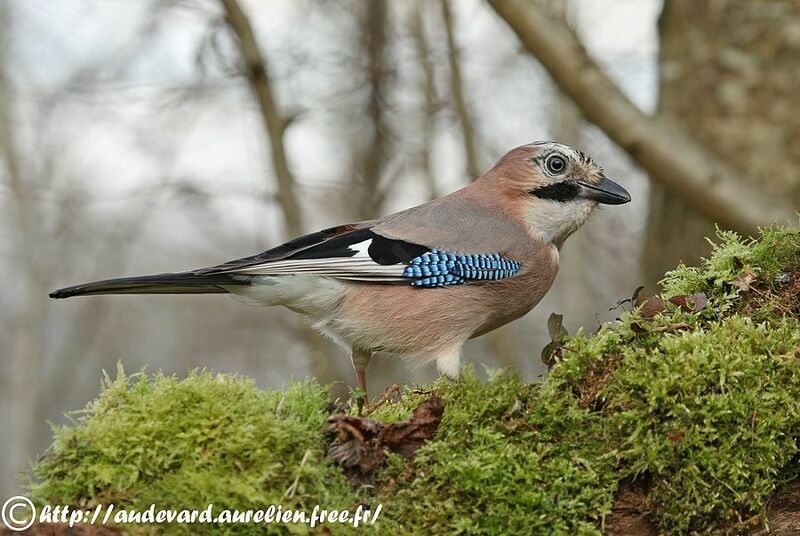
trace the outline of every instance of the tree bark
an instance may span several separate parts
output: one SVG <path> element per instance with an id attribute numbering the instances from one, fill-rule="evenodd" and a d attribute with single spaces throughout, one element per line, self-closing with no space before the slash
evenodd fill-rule
<path id="1" fill-rule="evenodd" d="M 434 137 L 435 119 L 437 108 L 436 101 L 437 97 L 434 66 L 431 57 L 430 47 L 424 25 L 423 18 L 424 9 L 427 4 L 422 1 L 417 3 L 410 21 L 410 32 L 413 38 L 421 71 L 420 93 L 422 94 L 421 125 L 421 139 L 419 149 L 419 168 L 421 169 L 428 194 L 428 198 L 432 200 L 440 196 L 438 185 L 431 164 L 431 145 Z"/>
<path id="2" fill-rule="evenodd" d="M 796 536 L 800 531 L 800 479 L 794 479 L 784 484 L 774 491 L 766 508 L 764 519 L 757 517 L 744 520 L 737 526 L 719 527 L 721 533 L 757 536 Z M 610 514 L 605 518 L 603 533 L 607 536 L 656 536 L 664 534 L 647 514 L 648 500 L 646 491 L 633 483 L 625 481 L 621 483 L 617 497 Z"/>
<path id="3" fill-rule="evenodd" d="M 597 125 L 647 171 L 655 182 L 659 183 L 694 209 L 720 224 L 747 234 L 755 234 L 757 227 L 777 222 L 797 224 L 795 212 L 787 203 L 750 186 L 723 160 L 703 147 L 685 130 L 663 118 L 653 118 L 644 114 L 623 94 L 588 54 L 572 31 L 549 14 L 538 1 L 512 0 L 487 0 L 516 33 L 527 50 L 538 59 L 561 89 L 575 101 L 586 118 Z"/>
<path id="4" fill-rule="evenodd" d="M 390 184 L 383 183 L 387 152 L 387 129 L 385 113 L 386 83 L 390 73 L 385 59 L 387 40 L 388 3 L 383 0 L 367 0 L 363 28 L 362 42 L 367 59 L 367 75 L 369 91 L 366 114 L 372 125 L 372 137 L 360 169 L 360 187 L 362 194 L 357 206 L 357 213 L 361 219 L 369 219 L 380 215 Z"/>
<path id="5" fill-rule="evenodd" d="M 800 25 L 800 3 L 786 0 L 726 1 L 699 3 L 689 0 L 666 0 L 660 21 L 660 88 L 659 115 L 675 122 L 691 133 L 711 152 L 741 174 L 742 186 L 760 190 L 776 200 L 790 201 L 795 208 L 800 200 L 800 114 L 791 111 L 800 110 L 800 93 L 797 89 L 797 76 L 800 71 L 800 39 L 790 35 L 791 24 Z M 714 235 L 714 221 L 681 197 L 657 184 L 652 188 L 646 236 L 644 272 L 649 283 L 654 283 L 668 269 L 681 261 L 694 265 L 710 248 L 704 237 Z"/>

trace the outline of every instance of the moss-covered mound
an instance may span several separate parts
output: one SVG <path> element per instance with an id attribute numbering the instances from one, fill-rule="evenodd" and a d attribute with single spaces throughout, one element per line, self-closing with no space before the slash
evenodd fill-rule
<path id="1" fill-rule="evenodd" d="M 87 506 L 112 502 L 121 507 L 144 509 L 154 502 L 161 508 L 265 508 L 272 504 L 311 510 L 317 503 L 325 508 L 354 509 L 359 505 L 384 505 L 373 532 L 495 534 L 601 534 L 622 489 L 635 490 L 636 506 L 654 526 L 670 533 L 706 532 L 735 533 L 764 527 L 767 501 L 778 486 L 797 476 L 800 422 L 800 231 L 777 227 L 752 243 L 723 232 L 711 258 L 698 268 L 680 267 L 665 277 L 663 299 L 639 300 L 617 320 L 591 335 L 579 334 L 563 342 L 550 375 L 542 383 L 525 385 L 511 373 L 492 373 L 486 382 L 467 369 L 460 382 L 439 381 L 425 388 L 444 398 L 444 416 L 436 435 L 408 461 L 392 454 L 371 486 L 353 487 L 325 454 L 329 439 L 323 433 L 329 412 L 326 390 L 312 382 L 292 385 L 284 392 L 260 391 L 245 379 L 198 373 L 182 379 L 119 374 L 70 426 L 56 428 L 53 445 L 34 469 L 33 494 L 39 502 Z M 385 404 L 370 417 L 385 421 L 401 421 L 429 394 L 409 390 L 398 400 Z M 325 529 L 286 525 L 249 525 L 216 526 L 231 532 L 348 532 L 345 526 L 329 525 Z M 169 531 L 211 531 L 210 526 L 169 526 Z"/>

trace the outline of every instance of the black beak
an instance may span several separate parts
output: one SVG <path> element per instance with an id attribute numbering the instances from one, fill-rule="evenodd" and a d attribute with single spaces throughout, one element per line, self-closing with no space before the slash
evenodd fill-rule
<path id="1" fill-rule="evenodd" d="M 604 177 L 599 184 L 594 184 L 581 181 L 575 181 L 578 188 L 578 196 L 586 199 L 591 200 L 604 204 L 616 205 L 628 203 L 631 199 L 630 195 L 622 186 L 611 180 Z"/>

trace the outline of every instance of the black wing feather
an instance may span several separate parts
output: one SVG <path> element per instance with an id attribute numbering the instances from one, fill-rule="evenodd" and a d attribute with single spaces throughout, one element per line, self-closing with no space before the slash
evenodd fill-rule
<path id="1" fill-rule="evenodd" d="M 367 251 L 371 259 L 380 265 L 406 264 L 412 259 L 428 251 L 429 247 L 400 240 L 387 238 L 373 232 L 371 228 L 349 224 L 330 228 L 302 236 L 259 254 L 227 262 L 223 264 L 194 271 L 193 273 L 200 275 L 235 272 L 247 268 L 260 265 L 266 265 L 271 262 L 289 260 L 300 260 L 353 257 L 359 251 L 350 247 L 370 240 L 370 245 Z"/>

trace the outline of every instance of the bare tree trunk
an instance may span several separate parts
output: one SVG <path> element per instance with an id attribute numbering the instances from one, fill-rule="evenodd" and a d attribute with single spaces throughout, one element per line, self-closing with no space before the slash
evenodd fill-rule
<path id="1" fill-rule="evenodd" d="M 236 38 L 236 42 L 245 65 L 248 81 L 259 105 L 270 148 L 272 163 L 278 184 L 277 199 L 281 207 L 288 236 L 293 237 L 301 235 L 303 230 L 301 210 L 294 190 L 295 180 L 288 163 L 284 142 L 284 134 L 292 119 L 281 115 L 274 99 L 266 59 L 258 45 L 250 21 L 239 5 L 238 0 L 220 0 L 225 10 L 227 21 Z M 337 379 L 329 362 L 331 355 L 327 341 L 309 326 L 302 326 L 303 337 L 308 345 L 314 374 L 321 383 L 329 383 Z"/>
<path id="2" fill-rule="evenodd" d="M 800 24 L 800 4 L 792 0 L 725 1 L 700 4 L 690 0 L 666 0 L 659 24 L 661 44 L 659 62 L 660 71 L 659 114 L 679 124 L 722 160 L 740 173 L 747 186 L 761 190 L 774 198 L 789 201 L 796 207 L 800 201 L 800 114 L 800 92 L 797 87 L 797 77 L 800 72 L 800 49 L 784 29 Z M 714 222 L 679 196 L 656 184 L 651 192 L 645 251 L 645 274 L 650 283 L 657 281 L 665 271 L 680 261 L 694 263 L 710 249 L 704 237 L 714 233 Z"/>
<path id="3" fill-rule="evenodd" d="M 282 209 L 287 236 L 299 236 L 302 232 L 302 216 L 295 192 L 295 180 L 289 166 L 284 143 L 284 134 L 292 119 L 280 114 L 274 98 L 266 60 L 257 43 L 251 23 L 239 4 L 238 0 L 220 0 L 225 10 L 227 22 L 236 37 L 235 41 L 239 49 L 246 71 L 246 76 L 258 103 L 267 135 L 273 167 L 276 177 L 278 187 L 276 197 Z"/>
<path id="4" fill-rule="evenodd" d="M 516 33 L 528 51 L 537 58 L 564 92 L 574 100 L 586 118 L 597 125 L 646 170 L 654 181 L 659 182 L 695 209 L 717 222 L 747 234 L 756 233 L 758 227 L 776 222 L 798 224 L 794 209 L 786 202 L 750 186 L 751 182 L 742 180 L 727 162 L 706 149 L 687 131 L 662 118 L 649 118 L 625 97 L 588 54 L 572 31 L 555 17 L 537 0 L 487 0 Z"/>
<path id="5" fill-rule="evenodd" d="M 460 63 L 459 52 L 455 39 L 454 23 L 450 7 L 449 0 L 441 0 L 442 12 L 446 37 L 448 62 L 450 70 L 450 88 L 456 115 L 462 130 L 467 174 L 470 180 L 475 180 L 481 175 L 482 171 L 478 160 L 475 137 L 475 131 L 471 115 L 466 102 Z"/>
<path id="6" fill-rule="evenodd" d="M 418 60 L 422 73 L 420 88 L 423 98 L 421 130 L 422 136 L 419 153 L 419 166 L 423 173 L 428 192 L 428 199 L 436 199 L 440 194 L 431 165 L 431 146 L 434 135 L 436 108 L 436 89 L 434 65 L 431 59 L 431 52 L 423 21 L 423 13 L 426 3 L 421 1 L 417 3 L 411 21 L 411 33 L 414 39 Z"/>
<path id="7" fill-rule="evenodd" d="M 45 313 L 46 292 L 38 260 L 40 241 L 34 193 L 24 179 L 20 166 L 19 153 L 14 142 L 14 93 L 6 66 L 7 40 L 0 38 L 0 157 L 3 163 L 3 175 L 9 198 L 7 207 L 2 212 L 15 240 L 14 251 L 14 279 L 11 283 L 20 291 L 20 305 L 11 329 L 10 354 L 10 373 L 9 390 L 5 394 L 4 410 L 9 412 L 9 434 L 12 438 L 8 454 L 3 461 L 3 470 L 13 472 L 2 477 L 12 477 L 14 472 L 23 470 L 35 452 L 39 428 L 42 424 L 39 375 L 43 352 L 41 328 Z M 7 8 L 0 6 L 0 36 L 7 35 L 6 29 L 9 25 Z"/>
<path id="8" fill-rule="evenodd" d="M 385 113 L 386 83 L 390 74 L 386 62 L 387 30 L 388 15 L 386 0 L 367 0 L 362 33 L 363 48 L 367 59 L 367 76 L 369 91 L 366 113 L 372 127 L 372 137 L 358 174 L 359 186 L 361 193 L 357 208 L 357 213 L 361 219 L 369 219 L 380 215 L 386 196 L 391 185 L 383 183 L 387 153 L 387 129 Z"/>

